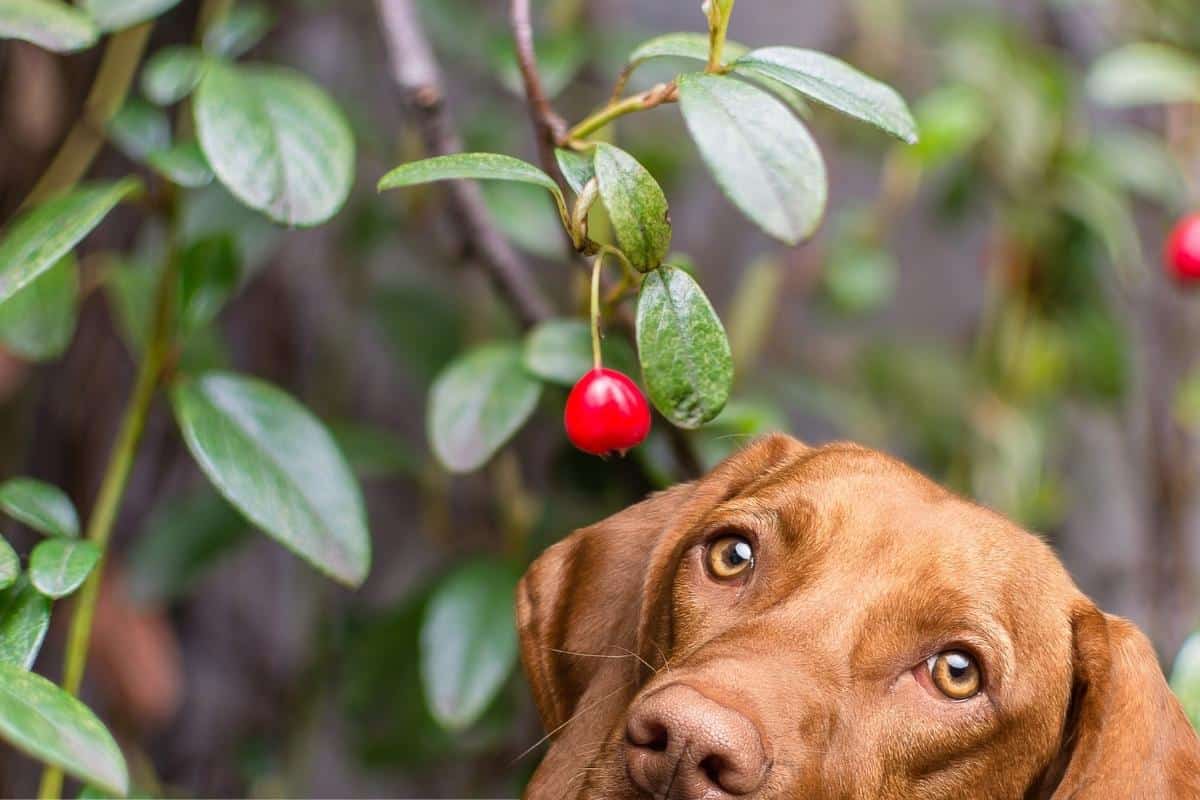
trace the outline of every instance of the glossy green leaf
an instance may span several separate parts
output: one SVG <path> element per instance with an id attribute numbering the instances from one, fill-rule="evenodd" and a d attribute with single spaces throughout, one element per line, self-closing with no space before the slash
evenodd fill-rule
<path id="1" fill-rule="evenodd" d="M 194 90 L 201 79 L 206 62 L 204 54 L 195 47 L 175 45 L 164 48 L 151 56 L 143 70 L 141 78 L 141 88 L 144 95 L 151 101 L 159 105 L 169 105 L 180 101 Z"/>
<path id="2" fill-rule="evenodd" d="M 0 536 L 0 589 L 9 589 L 20 575 L 20 559 L 9 543 Z"/>
<path id="3" fill-rule="evenodd" d="M 703 74 L 687 74 L 678 79 L 681 109 L 691 135 L 720 188 L 741 211 L 770 235 L 793 245 L 813 235 L 824 213 L 827 194 L 826 170 L 818 148 L 807 130 L 780 101 L 758 89 L 728 77 Z"/>
<path id="4" fill-rule="evenodd" d="M 593 365 L 590 326 L 584 319 L 552 319 L 539 324 L 530 331 L 525 340 L 523 352 L 523 364 L 528 371 L 543 380 L 565 386 L 573 386 Z M 602 355 L 606 366 L 630 374 L 636 364 L 636 359 L 626 340 L 617 336 L 607 336 L 602 341 Z"/>
<path id="5" fill-rule="evenodd" d="M 199 143 L 217 178 L 244 204 L 283 224 L 311 227 L 332 217 L 344 205 L 353 181 L 354 138 L 341 110 L 323 90 L 299 73 L 277 67 L 245 67 L 213 62 L 205 70 L 194 98 L 194 114 Z"/>
<path id="6" fill-rule="evenodd" d="M 643 377 L 651 400 L 665 417 L 679 427 L 694 428 L 716 417 L 727 403 L 733 380 L 733 364 L 730 346 L 723 326 L 701 288 L 687 272 L 670 267 L 664 267 L 645 276 L 639 296 L 636 319 L 637 342 Z"/>
<path id="7" fill-rule="evenodd" d="M 734 72 L 761 75 L 774 79 L 831 108 L 871 124 L 908 143 L 917 142 L 917 126 L 903 98 L 892 88 L 864 74 L 837 58 L 815 51 L 789 47 L 768 47 L 754 50 L 738 59 L 733 66 Z"/>
<path id="8" fill-rule="evenodd" d="M 461 567 L 442 581 L 428 602 L 421 630 L 421 678 L 430 710 L 437 721 L 449 730 L 462 731 L 478 719 L 504 684 L 516 664 L 517 641 L 513 608 L 516 580 L 514 571 L 494 563 L 479 561 Z"/>
<path id="9" fill-rule="evenodd" d="M 1174 661 L 1170 678 L 1170 684 L 1194 728 L 1200 731 L 1200 631 L 1188 636 Z"/>
<path id="10" fill-rule="evenodd" d="M 91 47 L 99 38 L 99 30 L 93 21 L 86 13 L 61 0 L 4 0 L 0 5 L 0 39 L 20 39 L 56 52 L 71 52 Z"/>
<path id="11" fill-rule="evenodd" d="M 592 159 L 582 153 L 559 148 L 555 150 L 556 161 L 567 183 L 576 194 L 581 193 L 588 181 L 595 176 Z"/>
<path id="12" fill-rule="evenodd" d="M 167 179 L 184 188 L 200 188 L 212 182 L 213 172 L 197 142 L 187 141 L 177 143 L 165 149 L 152 152 L 146 155 L 146 163 Z"/>
<path id="13" fill-rule="evenodd" d="M 35 588 L 45 596 L 57 599 L 69 595 L 79 588 L 99 561 L 101 551 L 91 541 L 55 537 L 40 542 L 31 553 L 29 567 L 30 578 Z"/>
<path id="14" fill-rule="evenodd" d="M 59 767 L 71 776 L 123 797 L 128 792 L 128 775 L 124 759 L 115 741 L 97 717 L 78 700 L 44 678 L 12 664 L 0 663 L 0 737 L 14 747 L 32 757 Z"/>
<path id="15" fill-rule="evenodd" d="M 140 186 L 136 179 L 128 178 L 112 183 L 86 185 L 62 197 L 45 202 L 20 217 L 8 227 L 0 241 L 0 303 L 7 300 L 60 260 L 109 213 L 118 202 Z"/>
<path id="16" fill-rule="evenodd" d="M 482 466 L 508 441 L 533 413 L 540 395 L 541 383 L 523 369 L 521 347 L 515 343 L 498 343 L 480 347 L 455 360 L 436 379 L 430 391 L 426 421 L 428 433 L 434 455 L 451 472 L 470 472 Z"/>
<path id="17" fill-rule="evenodd" d="M 69 497 L 59 488 L 50 484 L 30 478 L 11 478 L 0 485 L 0 508 L 14 518 L 45 534 L 64 537 L 79 537 L 79 520 L 74 506 Z"/>
<path id="18" fill-rule="evenodd" d="M 1144 105 L 1200 102 L 1200 59 L 1183 50 L 1169 45 L 1141 42 L 1123 46 L 1103 55 L 1093 66 L 1087 80 L 1088 93 L 1100 104 L 1119 107 Z"/>
<path id="19" fill-rule="evenodd" d="M 34 588 L 27 576 L 22 576 L 11 586 L 0 592 L 0 662 L 27 669 L 31 669 L 40 651 L 50 622 L 52 601 Z"/>
<path id="20" fill-rule="evenodd" d="M 0 305 L 0 341 L 6 349 L 22 358 L 34 361 L 50 360 L 63 354 L 70 344 L 75 329 L 79 296 L 78 270 L 74 257 L 68 254 Z"/>
<path id="21" fill-rule="evenodd" d="M 274 24 L 275 20 L 273 14 L 264 4 L 255 2 L 241 2 L 206 32 L 203 43 L 204 51 L 230 59 L 234 59 L 248 51 L 261 40 Z"/>
<path id="22" fill-rule="evenodd" d="M 141 162 L 151 152 L 169 147 L 171 138 L 170 123 L 165 113 L 160 109 L 139 99 L 130 99 L 108 123 L 108 135 L 128 157 Z"/>
<path id="23" fill-rule="evenodd" d="M 605 143 L 598 143 L 595 149 L 593 164 L 598 182 L 600 196 L 607 211 L 621 249 L 635 268 L 646 271 L 657 267 L 668 254 L 671 240 L 671 227 L 667 201 L 661 188 L 650 173 L 632 156 L 616 147 Z"/>
<path id="24" fill-rule="evenodd" d="M 353 587 L 364 581 L 370 566 L 370 542 L 362 496 L 353 474 L 329 433 L 311 413 L 289 395 L 265 382 L 228 373 L 214 372 L 177 384 L 172 393 L 174 412 L 192 456 L 219 492 L 252 522 L 326 574 Z"/>
<path id="25" fill-rule="evenodd" d="M 238 262 L 233 240 L 229 235 L 218 235 L 201 239 L 187 247 L 179 256 L 180 292 L 180 323 L 184 330 L 195 330 L 211 322 L 218 314 L 238 284 Z"/>
<path id="26" fill-rule="evenodd" d="M 124 29 L 158 16 L 178 5 L 180 0 L 83 0 L 82 8 L 89 13 L 102 31 L 115 31 Z"/>
<path id="27" fill-rule="evenodd" d="M 541 170 L 529 163 L 507 155 L 490 153 L 472 152 L 430 158 L 401 165 L 386 173 L 378 182 L 377 189 L 381 191 L 445 180 L 463 179 L 515 181 L 539 186 L 551 192 L 563 221 L 567 219 L 566 205 L 561 190 L 551 177 Z"/>
<path id="28" fill-rule="evenodd" d="M 165 497 L 156 505 L 136 539 L 127 561 L 127 578 L 131 595 L 138 601 L 160 602 L 186 594 L 210 568 L 250 539 L 252 530 L 232 506 L 208 487 L 202 487 L 184 494 Z"/>

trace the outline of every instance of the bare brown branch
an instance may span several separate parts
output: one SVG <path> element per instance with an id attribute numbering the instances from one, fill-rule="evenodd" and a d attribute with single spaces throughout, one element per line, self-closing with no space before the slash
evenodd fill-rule
<path id="1" fill-rule="evenodd" d="M 544 91 L 537 65 L 531 18 L 530 0 L 512 0 L 510 7 L 510 23 L 517 60 L 524 86 L 529 114 L 534 130 L 541 165 L 561 186 L 564 182 L 553 153 L 553 148 L 566 140 L 567 123 L 553 108 Z"/>

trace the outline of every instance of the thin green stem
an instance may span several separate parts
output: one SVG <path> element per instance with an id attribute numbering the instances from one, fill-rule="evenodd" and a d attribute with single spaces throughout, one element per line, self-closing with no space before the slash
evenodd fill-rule
<path id="1" fill-rule="evenodd" d="M 587 117 L 569 130 L 567 134 L 567 143 L 576 147 L 586 146 L 586 138 L 619 117 L 636 112 L 650 109 L 662 104 L 675 101 L 678 95 L 676 83 L 673 81 L 657 85 L 643 92 L 611 102 Z"/>
<path id="2" fill-rule="evenodd" d="M 722 71 L 723 65 L 722 59 L 728 26 L 735 0 L 708 0 L 709 38 L 709 56 L 705 71 L 713 73 Z"/>
<path id="3" fill-rule="evenodd" d="M 600 275 L 606 250 L 602 249 L 594 258 L 591 281 L 591 293 L 590 297 L 591 309 L 591 331 L 593 355 L 593 369 L 601 369 L 603 364 L 602 359 L 600 332 L 600 301 L 599 297 Z"/>

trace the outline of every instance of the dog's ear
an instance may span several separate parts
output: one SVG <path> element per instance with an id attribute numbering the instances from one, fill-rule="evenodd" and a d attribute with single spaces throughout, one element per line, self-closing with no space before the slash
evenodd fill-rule
<path id="1" fill-rule="evenodd" d="M 654 616 L 650 608 L 673 568 L 674 546 L 715 506 L 806 447 L 792 438 L 780 435 L 763 438 L 723 462 L 705 478 L 664 491 L 598 523 L 578 531 L 546 550 L 528 569 L 517 589 L 517 621 L 523 662 L 544 727 L 553 732 L 574 715 L 582 700 L 590 708 L 606 701 L 620 707 L 623 687 L 630 696 L 652 662 L 662 663 L 666 644 L 647 631 Z"/>
<path id="2" fill-rule="evenodd" d="M 1072 616 L 1074 644 L 1074 686 L 1062 749 L 1055 770 L 1052 800 L 1100 800 L 1110 798 L 1154 798 L 1161 800 L 1200 798 L 1200 740 L 1167 684 L 1149 641 L 1131 622 L 1101 612 L 1089 603 L 1081 603 Z"/>

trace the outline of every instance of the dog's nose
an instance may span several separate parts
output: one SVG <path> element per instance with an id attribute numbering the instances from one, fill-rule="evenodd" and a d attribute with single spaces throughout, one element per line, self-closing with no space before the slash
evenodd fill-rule
<path id="1" fill-rule="evenodd" d="M 760 733 L 754 724 L 741 713 L 711 700 L 692 687 L 682 684 L 671 684 L 641 699 L 630 711 L 626 731 L 627 772 L 634 784 L 657 798 L 670 798 L 674 800 L 709 800 L 746 795 L 758 789 L 763 783 L 769 768 L 769 762 Z"/>

